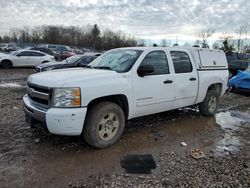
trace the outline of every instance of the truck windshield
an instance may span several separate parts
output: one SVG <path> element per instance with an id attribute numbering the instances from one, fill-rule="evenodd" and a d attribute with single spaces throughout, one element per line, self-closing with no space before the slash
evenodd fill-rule
<path id="1" fill-rule="evenodd" d="M 89 67 L 93 68 L 97 68 L 111 70 L 115 71 L 120 73 L 129 71 L 131 69 L 135 62 L 141 54 L 143 52 L 142 50 L 126 49 L 118 49 L 116 50 L 112 50 L 107 52 L 100 56 L 89 64 Z"/>

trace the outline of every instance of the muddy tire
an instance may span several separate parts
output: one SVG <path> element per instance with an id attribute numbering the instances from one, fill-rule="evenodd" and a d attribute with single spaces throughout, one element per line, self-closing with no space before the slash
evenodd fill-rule
<path id="1" fill-rule="evenodd" d="M 218 101 L 219 97 L 217 92 L 215 91 L 217 90 L 212 90 L 208 91 L 206 96 L 203 102 L 199 104 L 199 109 L 200 113 L 206 116 L 211 116 L 215 114 L 218 106 Z"/>
<path id="2" fill-rule="evenodd" d="M 97 148 L 105 148 L 110 146 L 117 142 L 120 138 L 124 130 L 125 124 L 125 116 L 123 111 L 120 106 L 114 103 L 110 102 L 101 102 L 92 107 L 88 113 L 84 127 L 83 134 L 85 141 L 90 145 Z"/>
<path id="3" fill-rule="evenodd" d="M 0 65 L 2 68 L 7 69 L 11 68 L 12 66 L 12 62 L 8 60 L 3 60 Z"/>

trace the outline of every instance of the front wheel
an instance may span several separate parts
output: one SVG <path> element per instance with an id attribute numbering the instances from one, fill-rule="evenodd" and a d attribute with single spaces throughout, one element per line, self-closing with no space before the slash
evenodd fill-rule
<path id="1" fill-rule="evenodd" d="M 215 114 L 218 106 L 218 101 L 219 97 L 216 91 L 217 90 L 211 90 L 209 91 L 208 91 L 206 96 L 204 100 L 200 105 L 199 103 L 199 109 L 200 113 L 201 113 L 206 116 L 211 116 Z"/>
<path id="2" fill-rule="evenodd" d="M 117 142 L 120 138 L 123 132 L 125 125 L 125 116 L 123 111 L 120 106 L 114 103 L 110 102 L 102 102 L 92 107 L 88 113 L 86 121 L 84 126 L 83 135 L 86 142 L 92 146 L 96 147 L 97 148 L 105 148 L 110 146 Z"/>

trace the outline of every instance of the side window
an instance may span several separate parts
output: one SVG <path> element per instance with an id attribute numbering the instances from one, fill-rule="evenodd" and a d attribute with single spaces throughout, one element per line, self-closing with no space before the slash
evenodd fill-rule
<path id="1" fill-rule="evenodd" d="M 185 73 L 192 72 L 192 65 L 189 57 L 187 53 L 178 51 L 172 51 L 170 52 L 172 59 L 175 71 L 175 73 Z"/>
<path id="2" fill-rule="evenodd" d="M 89 56 L 84 56 L 81 60 L 80 58 L 79 64 L 84 65 L 82 64 L 87 64 L 91 62 L 91 57 Z"/>
<path id="3" fill-rule="evenodd" d="M 151 73 L 146 75 L 156 75 L 165 74 L 169 74 L 169 68 L 167 58 L 165 52 L 161 51 L 153 51 L 146 55 L 146 56 L 142 62 L 140 66 L 147 65 L 152 65 L 154 68 L 154 72 Z"/>
<path id="4" fill-rule="evenodd" d="M 32 56 L 40 57 L 45 55 L 44 54 L 37 52 L 31 52 Z"/>
<path id="5" fill-rule="evenodd" d="M 28 51 L 24 51 L 20 53 L 19 52 L 18 56 L 31 56 L 31 53 Z"/>

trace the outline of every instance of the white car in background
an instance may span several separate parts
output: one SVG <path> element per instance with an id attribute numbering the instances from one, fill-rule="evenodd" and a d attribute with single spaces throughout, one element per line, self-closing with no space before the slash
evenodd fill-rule
<path id="1" fill-rule="evenodd" d="M 0 50 L 5 51 L 9 51 L 14 50 L 14 46 L 12 44 L 4 43 L 5 44 L 0 44 Z"/>
<path id="2" fill-rule="evenodd" d="M 45 53 L 31 50 L 19 50 L 13 52 L 8 55 L 0 57 L 0 65 L 2 68 L 21 67 L 34 67 L 40 64 L 48 62 L 54 62 L 55 60 L 54 56 L 49 55 Z"/>

